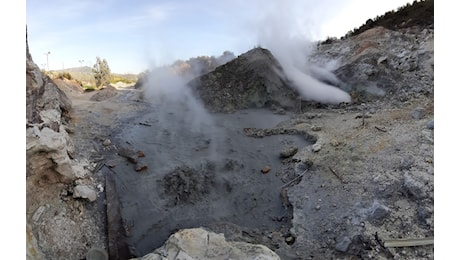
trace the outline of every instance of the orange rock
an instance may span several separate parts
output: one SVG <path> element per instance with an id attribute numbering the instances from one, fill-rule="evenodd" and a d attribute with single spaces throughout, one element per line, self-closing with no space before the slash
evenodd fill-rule
<path id="1" fill-rule="evenodd" d="M 264 166 L 261 170 L 262 173 L 264 174 L 268 173 L 271 169 L 269 166 Z"/>
<path id="2" fill-rule="evenodd" d="M 136 167 L 135 171 L 136 170 L 138 172 L 146 170 L 148 168 L 147 165 L 143 165 Z"/>

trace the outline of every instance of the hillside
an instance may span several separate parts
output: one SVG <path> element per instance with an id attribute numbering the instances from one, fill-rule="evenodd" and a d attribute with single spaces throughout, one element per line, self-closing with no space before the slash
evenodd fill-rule
<path id="1" fill-rule="evenodd" d="M 389 11 L 382 15 L 376 17 L 372 19 L 368 19 L 365 24 L 349 32 L 345 37 L 354 36 L 359 34 L 369 29 L 377 27 L 383 27 L 390 30 L 396 30 L 400 29 L 409 28 L 415 26 L 426 28 L 434 28 L 434 0 L 414 0 L 411 4 L 409 3 L 404 6 L 398 8 L 396 11 L 394 10 Z"/>

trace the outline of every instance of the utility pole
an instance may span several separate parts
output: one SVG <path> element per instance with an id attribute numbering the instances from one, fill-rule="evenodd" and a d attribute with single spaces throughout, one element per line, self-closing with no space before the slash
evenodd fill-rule
<path id="1" fill-rule="evenodd" d="M 46 59 L 47 71 L 49 71 L 49 62 L 48 57 L 51 53 L 49 50 L 48 52 L 43 55 L 46 55 Z"/>

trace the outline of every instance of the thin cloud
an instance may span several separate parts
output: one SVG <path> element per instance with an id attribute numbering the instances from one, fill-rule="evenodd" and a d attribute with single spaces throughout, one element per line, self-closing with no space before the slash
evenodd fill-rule
<path id="1" fill-rule="evenodd" d="M 174 12 L 178 11 L 178 7 L 177 5 L 169 4 L 156 4 L 154 5 L 150 5 L 146 7 L 148 18 L 152 21 L 160 22 L 164 21 L 173 16 Z"/>
<path id="2" fill-rule="evenodd" d="M 57 23 L 60 21 L 68 21 L 73 20 L 84 17 L 88 18 L 87 14 L 95 11 L 93 10 L 99 10 L 103 7 L 100 2 L 87 0 L 73 1 L 59 1 L 53 0 L 47 1 L 46 5 L 43 4 L 43 1 L 32 0 L 28 0 L 26 7 L 26 16 L 28 21 L 35 24 L 42 24 L 51 25 Z"/>
<path id="3" fill-rule="evenodd" d="M 69 49 L 71 53 L 62 54 L 61 60 L 73 59 L 72 54 L 79 51 L 91 51 L 90 57 L 96 51 L 104 50 L 98 54 L 114 60 L 132 56 L 140 56 L 147 57 L 146 53 L 156 53 L 153 58 L 161 60 L 161 63 L 169 63 L 177 59 L 185 59 L 199 55 L 216 55 L 228 50 L 238 54 L 245 52 L 259 43 L 255 32 L 260 31 L 260 21 L 270 8 L 272 13 L 279 13 L 284 8 L 290 8 L 288 12 L 292 22 L 285 27 L 303 37 L 311 38 L 311 40 L 324 40 L 326 36 L 335 36 L 324 33 L 325 23 L 329 28 L 339 28 L 337 24 L 346 26 L 353 17 L 358 16 L 357 10 L 352 14 L 348 6 L 356 4 L 358 0 L 337 1 L 329 0 L 316 1 L 308 0 L 271 1 L 253 0 L 249 1 L 237 0 L 225 0 L 219 1 L 203 0 L 185 1 L 175 0 L 137 1 L 113 0 L 49 0 L 45 1 L 27 0 L 26 11 L 26 20 L 29 36 L 29 46 L 32 55 L 43 56 L 43 52 L 50 50 L 55 53 L 57 49 Z M 364 18 L 359 24 L 347 26 L 348 30 L 365 22 Z M 339 19 L 338 23 L 328 23 Z M 123 70 L 132 70 L 126 66 Z M 391 2 L 402 0 L 387 0 Z M 367 7 L 361 3 L 360 7 Z M 156 55 L 159 51 L 160 58 Z M 75 61 L 69 60 L 68 64 Z M 367 14 L 365 10 L 360 12 Z"/>

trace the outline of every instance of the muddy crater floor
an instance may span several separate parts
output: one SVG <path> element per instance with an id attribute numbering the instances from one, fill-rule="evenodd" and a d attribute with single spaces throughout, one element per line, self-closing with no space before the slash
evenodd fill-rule
<path id="1" fill-rule="evenodd" d="M 404 106 L 387 109 L 384 104 L 367 104 L 363 111 L 362 106 L 331 109 L 308 107 L 298 114 L 266 109 L 240 110 L 230 114 L 211 114 L 201 109 L 175 102 L 152 102 L 139 99 L 139 90 L 125 89 L 110 99 L 99 102 L 88 101 L 90 95 L 77 95 L 72 97 L 74 103 L 73 118 L 74 127 L 73 138 L 76 142 L 76 154 L 93 160 L 95 181 L 105 184 L 105 190 L 99 194 L 98 211 L 107 212 L 108 248 L 126 252 L 126 258 L 143 256 L 162 246 L 170 235 L 183 228 L 203 227 L 215 232 L 224 234 L 227 240 L 262 244 L 273 250 L 283 259 L 306 259 L 318 256 L 329 258 L 371 259 L 375 257 L 413 256 L 419 259 L 432 259 L 433 246 L 401 248 L 384 248 L 382 240 L 433 237 L 433 130 L 426 127 L 433 117 L 431 98 L 419 98 Z M 420 119 L 413 118 L 410 113 L 420 107 L 424 108 L 426 116 Z"/>
<path id="2" fill-rule="evenodd" d="M 289 153 L 311 144 L 309 138 L 297 133 L 250 134 L 250 130 L 274 128 L 279 123 L 289 119 L 289 114 L 277 114 L 265 109 L 242 110 L 232 114 L 218 114 L 198 115 L 192 111 L 182 111 L 168 107 L 151 105 L 139 116 L 124 122 L 130 126 L 113 136 L 118 148 L 117 154 L 107 161 L 107 165 L 117 165 L 110 170 L 114 176 L 120 207 L 120 211 L 127 242 L 132 255 L 142 256 L 161 246 L 170 235 L 180 229 L 196 227 L 220 228 L 224 225 L 234 225 L 263 233 L 268 233 L 281 230 L 287 235 L 293 211 L 283 199 L 281 192 L 284 185 L 300 172 L 307 170 L 309 165 L 293 167 Z"/>

